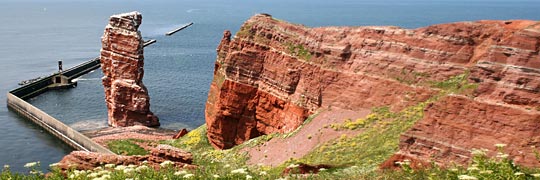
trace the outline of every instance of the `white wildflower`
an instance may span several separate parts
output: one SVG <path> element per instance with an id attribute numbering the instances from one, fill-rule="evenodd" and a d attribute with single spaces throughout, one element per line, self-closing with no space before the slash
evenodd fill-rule
<path id="1" fill-rule="evenodd" d="M 170 166 L 174 164 L 174 162 L 167 160 L 163 162 L 159 165 L 162 167 L 166 167 Z"/>
<path id="2" fill-rule="evenodd" d="M 96 171 L 100 171 L 104 169 L 101 167 L 97 167 L 92 170 Z"/>
<path id="3" fill-rule="evenodd" d="M 479 172 L 481 174 L 491 174 L 494 172 L 491 170 L 484 170 Z"/>
<path id="4" fill-rule="evenodd" d="M 178 176 L 183 175 L 189 173 L 187 171 L 183 170 L 182 171 L 178 171 L 173 174 L 176 176 Z"/>
<path id="5" fill-rule="evenodd" d="M 507 146 L 507 144 L 495 144 L 495 147 L 499 148 L 503 148 Z"/>
<path id="6" fill-rule="evenodd" d="M 322 171 L 320 172 L 325 171 L 328 169 L 324 168 L 320 168 L 319 171 Z"/>
<path id="7" fill-rule="evenodd" d="M 79 176 L 81 173 L 82 172 L 78 170 L 74 170 L 73 173 L 75 176 Z"/>
<path id="8" fill-rule="evenodd" d="M 453 172 L 457 172 L 459 170 L 456 168 L 450 168 L 452 169 L 448 169 Z"/>
<path id="9" fill-rule="evenodd" d="M 58 163 L 54 163 L 49 165 L 50 168 L 56 167 L 60 164 Z"/>
<path id="10" fill-rule="evenodd" d="M 133 172 L 135 170 L 132 168 L 127 168 L 122 171 L 126 174 L 129 174 Z"/>
<path id="11" fill-rule="evenodd" d="M 479 170 L 479 168 L 475 166 L 471 167 L 466 168 L 468 169 L 466 170 L 471 171 Z"/>
<path id="12" fill-rule="evenodd" d="M 244 168 L 239 168 L 241 169 L 236 169 L 231 171 L 232 174 L 247 174 L 246 169 Z"/>
<path id="13" fill-rule="evenodd" d="M 2 166 L 5 168 L 3 169 L 9 169 L 10 167 L 10 166 L 6 164 L 7 165 Z"/>
<path id="14" fill-rule="evenodd" d="M 127 166 L 122 165 L 119 165 L 114 168 L 114 169 L 118 171 L 122 171 L 127 168 L 125 167 Z"/>
<path id="15" fill-rule="evenodd" d="M 509 157 L 509 155 L 507 154 L 501 153 L 497 153 L 496 157 L 503 159 L 505 159 Z"/>
<path id="16" fill-rule="evenodd" d="M 465 175 L 460 175 L 459 174 L 458 179 L 463 180 L 477 180 L 477 178 L 473 176 Z"/>
<path id="17" fill-rule="evenodd" d="M 486 149 L 472 149 L 471 152 L 472 155 L 481 156 L 485 156 L 488 150 Z"/>
<path id="18" fill-rule="evenodd" d="M 110 179 L 111 176 L 107 174 L 105 176 L 104 174 L 101 178 L 105 180 Z"/>
<path id="19" fill-rule="evenodd" d="M 254 178 L 250 175 L 246 175 L 246 179 L 251 179 Z"/>
<path id="20" fill-rule="evenodd" d="M 524 175 L 525 174 L 521 172 L 517 172 L 513 174 L 516 176 Z"/>
<path id="21" fill-rule="evenodd" d="M 142 165 L 134 169 L 138 172 L 142 172 L 141 171 L 149 169 L 149 167 L 145 165 Z"/>
<path id="22" fill-rule="evenodd" d="M 99 171 L 98 174 L 101 175 L 105 174 L 109 174 L 112 172 L 105 170 L 101 170 L 103 171 Z"/>
<path id="23" fill-rule="evenodd" d="M 98 177 L 100 174 L 96 172 L 92 172 L 94 173 L 89 173 L 91 174 L 87 175 L 87 177 L 92 178 Z"/>
<path id="24" fill-rule="evenodd" d="M 223 167 L 225 168 L 229 168 L 230 166 L 231 165 L 227 164 Z"/>
<path id="25" fill-rule="evenodd" d="M 113 164 L 107 164 L 103 167 L 108 168 L 113 168 L 117 165 Z"/>
<path id="26" fill-rule="evenodd" d="M 217 175 L 213 175 L 214 178 L 219 178 L 221 176 Z"/>
<path id="27" fill-rule="evenodd" d="M 531 176 L 536 177 L 540 177 L 540 174 L 531 174 Z"/>
<path id="28" fill-rule="evenodd" d="M 403 159 L 403 164 L 408 165 L 410 165 L 410 160 L 406 159 L 404 161 Z M 352 167 L 351 166 L 351 168 L 352 168 Z"/>
<path id="29" fill-rule="evenodd" d="M 262 171 L 258 174 L 262 176 L 268 175 L 267 174 L 267 172 L 266 171 Z"/>
<path id="30" fill-rule="evenodd" d="M 193 177 L 195 175 L 193 174 L 186 174 L 182 177 L 185 178 L 187 178 L 185 179 Z"/>
<path id="31" fill-rule="evenodd" d="M 25 164 L 24 167 L 29 168 L 33 167 L 37 165 L 38 165 L 39 161 L 37 162 L 30 162 Z"/>
<path id="32" fill-rule="evenodd" d="M 137 166 L 138 165 L 131 164 L 126 167 L 132 168 L 136 168 Z"/>
<path id="33" fill-rule="evenodd" d="M 289 164 L 291 165 L 287 166 L 287 168 L 292 168 L 290 169 L 295 168 L 300 166 L 297 164 Z"/>

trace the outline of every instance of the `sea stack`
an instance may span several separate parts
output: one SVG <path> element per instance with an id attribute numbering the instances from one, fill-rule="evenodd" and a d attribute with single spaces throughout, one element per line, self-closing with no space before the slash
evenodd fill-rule
<path id="1" fill-rule="evenodd" d="M 150 102 L 147 89 L 142 81 L 144 73 L 143 65 L 144 67 L 143 43 L 141 33 L 138 28 L 142 21 L 142 15 L 138 12 L 130 12 L 127 13 L 110 16 L 109 24 L 105 27 L 104 34 L 102 38 L 101 61 L 101 65 L 104 76 L 102 80 L 105 92 L 105 98 L 108 110 L 108 125 L 115 127 L 121 127 L 137 125 L 156 126 L 160 125 L 158 118 L 150 111 Z"/>

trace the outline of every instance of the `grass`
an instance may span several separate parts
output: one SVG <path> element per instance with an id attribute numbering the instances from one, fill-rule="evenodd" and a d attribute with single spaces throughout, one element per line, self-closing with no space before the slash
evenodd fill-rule
<path id="1" fill-rule="evenodd" d="M 401 170 L 382 170 L 365 172 L 360 166 L 353 166 L 329 169 L 321 169 L 320 173 L 316 175 L 299 176 L 289 175 L 284 176 L 270 168 L 260 167 L 256 167 L 234 168 L 230 165 L 226 164 L 222 166 L 208 166 L 194 170 L 186 170 L 176 169 L 172 167 L 167 163 L 161 163 L 161 170 L 155 170 L 143 164 L 139 166 L 130 165 L 126 166 L 108 164 L 88 171 L 68 170 L 64 176 L 56 166 L 51 166 L 51 174 L 47 176 L 35 169 L 39 169 L 39 163 L 35 163 L 31 166 L 26 166 L 29 170 L 29 174 L 12 173 L 6 165 L 0 173 L 0 179 L 16 179 L 24 180 L 47 179 L 53 180 L 70 179 L 78 179 L 82 180 L 93 179 L 109 179 L 114 180 L 137 179 L 155 179 L 159 180 L 172 179 L 276 179 L 280 178 L 293 179 L 457 179 L 477 179 L 481 180 L 502 179 L 515 180 L 536 179 L 540 179 L 540 169 L 536 168 L 525 168 L 515 165 L 512 160 L 508 156 L 501 145 L 495 145 L 500 148 L 497 157 L 487 157 L 485 150 L 472 150 L 473 157 L 471 163 L 465 166 L 454 165 L 449 168 L 442 168 L 436 165 L 423 169 L 412 169 L 408 161 L 400 162 Z"/>
<path id="2" fill-rule="evenodd" d="M 252 38 L 254 34 L 253 35 L 252 30 L 253 24 L 251 23 L 246 23 L 248 24 L 244 24 L 236 34 L 237 37 L 246 38 L 250 39 L 251 38 Z"/>
<path id="3" fill-rule="evenodd" d="M 148 151 L 136 144 L 137 140 L 131 139 L 129 139 L 125 140 L 114 140 L 107 142 L 107 148 L 117 154 L 124 155 L 144 155 L 148 154 Z"/>
<path id="4" fill-rule="evenodd" d="M 292 159 L 277 167 L 247 165 L 248 155 L 241 150 L 246 147 L 252 147 L 260 145 L 274 138 L 286 138 L 295 134 L 299 130 L 289 133 L 264 135 L 227 150 L 215 150 L 210 144 L 206 135 L 206 129 L 204 125 L 191 131 L 185 136 L 177 140 L 163 140 L 158 143 L 172 145 L 193 153 L 194 163 L 200 167 L 193 170 L 183 170 L 165 166 L 159 170 L 141 168 L 141 166 L 107 167 L 103 166 L 91 171 L 83 171 L 69 170 L 66 175 L 75 179 L 88 179 L 105 177 L 109 179 L 190 179 L 271 179 L 285 178 L 290 179 L 461 179 L 465 178 L 488 179 L 533 179 L 538 175 L 539 169 L 525 169 L 514 165 L 505 155 L 498 159 L 491 159 L 480 153 L 474 156 L 472 163 L 467 166 L 457 166 L 447 169 L 436 166 L 429 168 L 417 170 L 412 169 L 403 161 L 401 171 L 385 170 L 378 170 L 377 166 L 398 150 L 399 136 L 423 117 L 424 108 L 429 104 L 448 94 L 471 92 L 475 87 L 467 82 L 467 74 L 453 77 L 443 82 L 434 82 L 431 86 L 440 89 L 440 94 L 435 96 L 428 100 L 406 108 L 398 112 L 393 112 L 387 107 L 374 108 L 371 114 L 364 118 L 346 121 L 342 124 L 331 125 L 337 130 L 347 129 L 352 130 L 364 130 L 359 135 L 351 137 L 343 136 L 335 140 L 322 144 L 305 156 L 299 159 Z M 288 167 L 293 167 L 298 163 L 332 165 L 331 169 L 322 169 L 320 173 L 316 175 L 299 176 L 295 175 L 282 175 L 283 170 Z M 115 152 L 122 152 L 126 154 L 135 154 L 140 153 L 134 140 L 118 140 L 110 143 L 112 147 L 116 148 Z M 31 169 L 32 174 L 19 174 L 11 172 L 7 167 L 0 174 L 0 179 L 39 179 L 46 178 L 42 174 Z M 46 179 L 64 179 L 63 174 L 53 167 L 50 175 Z M 314 114 L 307 119 L 304 125 L 308 123 L 318 115 Z"/>
<path id="5" fill-rule="evenodd" d="M 356 136 L 352 137 L 343 136 L 338 139 L 326 143 L 319 146 L 301 159 L 293 160 L 294 163 L 299 162 L 309 164 L 324 164 L 336 167 L 347 167 L 356 166 L 359 171 L 366 172 L 370 172 L 376 169 L 378 165 L 392 155 L 398 150 L 399 138 L 400 134 L 409 129 L 415 122 L 423 117 L 423 110 L 427 103 L 423 102 L 398 112 L 392 112 L 386 107 L 373 109 L 373 112 L 364 119 L 358 121 L 345 123 L 339 128 L 351 129 L 364 128 L 365 131 Z"/>
<path id="6" fill-rule="evenodd" d="M 311 58 L 311 54 L 308 49 L 304 48 L 304 46 L 300 44 L 295 45 L 295 44 L 290 43 L 286 43 L 286 45 L 290 54 L 294 56 L 296 56 L 307 61 L 309 61 Z"/>
<path id="7" fill-rule="evenodd" d="M 468 77 L 470 73 L 471 72 L 467 71 L 465 73 L 458 75 L 452 77 L 445 81 L 437 82 L 431 82 L 431 87 L 434 88 L 442 89 L 443 91 L 444 92 L 440 92 L 445 95 L 450 94 L 463 94 L 470 95 L 478 86 L 478 84 L 468 82 Z"/>

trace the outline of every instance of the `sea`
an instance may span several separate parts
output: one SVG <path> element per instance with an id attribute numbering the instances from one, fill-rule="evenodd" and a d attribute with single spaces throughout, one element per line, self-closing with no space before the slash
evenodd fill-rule
<path id="1" fill-rule="evenodd" d="M 192 129 L 204 124 L 204 107 L 213 73 L 216 50 L 225 29 L 236 32 L 244 21 L 258 13 L 267 13 L 276 18 L 312 27 L 329 26 L 348 26 L 389 25 L 407 28 L 415 28 L 436 24 L 460 21 L 471 21 L 485 19 L 525 19 L 540 20 L 540 0 L 355 0 L 170 0 L 0 0 L 0 102 L 6 102 L 6 92 L 17 87 L 20 81 L 48 75 L 57 71 L 57 61 L 62 60 L 66 69 L 98 56 L 101 46 L 100 40 L 109 17 L 114 14 L 135 11 L 139 11 L 143 16 L 143 22 L 140 28 L 144 39 L 156 39 L 158 42 L 144 49 L 145 65 L 144 83 L 147 87 L 151 98 L 151 109 L 159 118 L 163 128 L 178 130 L 182 128 Z M 40 161 L 42 170 L 47 171 L 48 165 L 57 162 L 72 149 L 31 122 L 2 106 L 0 110 L 0 165 L 9 165 L 12 171 L 24 173 L 29 171 L 22 166 L 29 162 Z M 101 82 L 102 72 L 98 69 L 79 78 L 77 87 L 73 89 L 50 91 L 27 101 L 78 130 L 94 129 L 106 126 L 107 114 Z M 194 25 L 171 36 L 165 36 L 164 33 L 193 21 Z"/>

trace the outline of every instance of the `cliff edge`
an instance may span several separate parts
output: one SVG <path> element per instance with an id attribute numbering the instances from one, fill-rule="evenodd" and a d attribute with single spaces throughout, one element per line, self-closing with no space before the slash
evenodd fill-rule
<path id="1" fill-rule="evenodd" d="M 299 127 L 308 116 L 319 109 L 336 107 L 353 111 L 377 107 L 388 107 L 394 112 L 423 102 L 427 103 L 422 113 L 422 118 L 410 129 L 401 135 L 399 151 L 389 162 L 407 159 L 445 164 L 451 162 L 466 162 L 470 157 L 470 149 L 483 148 L 495 151 L 495 144 L 507 144 L 507 151 L 518 163 L 530 166 L 538 166 L 534 152 L 540 151 L 540 132 L 537 123 L 540 119 L 540 22 L 524 20 L 460 22 L 413 29 L 406 29 L 390 26 L 344 27 L 329 27 L 311 28 L 274 19 L 270 15 L 260 14 L 247 20 L 234 37 L 226 30 L 217 51 L 214 76 L 206 105 L 206 123 L 208 130 L 207 136 L 213 146 L 220 149 L 226 149 L 255 137 L 266 134 L 289 132 Z M 464 92 L 443 93 L 445 84 L 456 77 L 463 77 L 471 86 Z"/>

